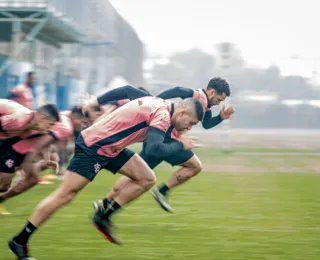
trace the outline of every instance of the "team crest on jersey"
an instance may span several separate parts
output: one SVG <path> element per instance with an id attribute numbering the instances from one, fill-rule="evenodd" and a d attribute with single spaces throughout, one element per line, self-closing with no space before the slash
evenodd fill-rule
<path id="1" fill-rule="evenodd" d="M 5 163 L 8 168 L 12 168 L 14 165 L 14 161 L 12 159 L 8 159 Z"/>
<path id="2" fill-rule="evenodd" d="M 98 163 L 97 163 L 94 165 L 95 173 L 98 173 L 101 169 L 101 165 Z"/>

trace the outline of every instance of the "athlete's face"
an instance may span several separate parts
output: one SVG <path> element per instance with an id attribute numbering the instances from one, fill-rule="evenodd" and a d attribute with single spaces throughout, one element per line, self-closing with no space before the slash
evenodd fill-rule
<path id="1" fill-rule="evenodd" d="M 88 126 L 88 119 L 82 116 L 74 116 L 73 118 L 72 116 L 72 121 L 74 125 L 75 130 L 79 132 L 81 131 Z"/>
<path id="2" fill-rule="evenodd" d="M 97 120 L 97 118 L 98 118 L 102 115 L 102 111 L 100 110 L 93 109 L 89 109 L 88 112 L 89 117 L 92 123 L 93 122 Z"/>
<path id="3" fill-rule="evenodd" d="M 50 129 L 56 122 L 54 119 L 46 115 L 41 113 L 37 113 L 35 116 L 37 124 L 36 122 L 36 125 L 35 130 L 37 130 L 41 133 L 48 133 Z"/>
<path id="4" fill-rule="evenodd" d="M 220 103 L 226 99 L 226 93 L 224 92 L 221 94 L 219 94 L 213 89 L 209 90 L 207 90 L 207 93 L 210 103 L 211 106 L 216 106 L 220 104 Z"/>
<path id="5" fill-rule="evenodd" d="M 27 82 L 27 83 L 29 86 L 33 86 L 35 84 L 36 80 L 35 76 L 36 75 L 32 74 L 28 77 Z"/>
<path id="6" fill-rule="evenodd" d="M 179 131 L 187 131 L 191 129 L 192 127 L 192 126 L 196 125 L 199 121 L 196 116 L 192 111 L 188 111 L 187 109 L 183 109 L 177 113 L 177 115 L 173 121 L 173 124 L 176 130 L 177 129 Z"/>

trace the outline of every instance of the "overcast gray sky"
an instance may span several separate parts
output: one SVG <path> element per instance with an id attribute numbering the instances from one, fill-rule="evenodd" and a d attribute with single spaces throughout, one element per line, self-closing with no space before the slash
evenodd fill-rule
<path id="1" fill-rule="evenodd" d="M 320 2 L 316 0 L 224 0 L 218 1 L 214 0 L 110 0 L 122 16 L 130 22 L 150 51 L 166 55 L 176 51 L 185 50 L 195 46 L 212 53 L 215 44 L 224 41 L 229 41 L 238 45 L 249 65 L 265 67 L 276 63 L 284 74 L 298 74 L 310 77 L 313 69 L 313 64 L 309 61 L 293 61 L 288 58 L 293 55 L 308 58 L 320 58 L 320 39 L 319 34 L 320 30 Z M 318 69 L 320 70 L 320 61 Z M 317 80 L 320 81 L 320 75 Z"/>

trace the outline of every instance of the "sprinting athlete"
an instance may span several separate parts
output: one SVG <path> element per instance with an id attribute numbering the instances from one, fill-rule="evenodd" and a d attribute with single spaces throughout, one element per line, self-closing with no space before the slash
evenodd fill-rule
<path id="1" fill-rule="evenodd" d="M 15 167 L 21 163 L 22 159 L 18 154 L 16 154 L 12 148 L 12 144 L 13 144 L 27 136 L 31 135 L 34 132 L 46 134 L 55 122 L 59 120 L 59 115 L 56 107 L 50 104 L 39 108 L 37 111 L 33 111 L 13 101 L 4 99 L 0 99 L 0 147 L 1 151 L 0 158 L 0 192 L 5 192 L 11 184 L 13 174 L 15 170 Z M 0 214 L 4 214 L 7 212 L 0 203 Z"/>
<path id="2" fill-rule="evenodd" d="M 212 116 L 211 107 L 218 105 L 230 95 L 230 87 L 226 80 L 219 78 L 212 78 L 205 89 L 194 90 L 182 87 L 171 88 L 157 96 L 166 99 L 170 99 L 179 97 L 183 99 L 192 97 L 199 100 L 203 106 L 205 114 L 202 124 L 205 129 L 210 129 L 221 123 L 222 121 L 230 118 L 234 112 L 233 106 L 226 109 L 223 107 L 218 116 Z M 169 212 L 173 211 L 167 200 L 168 194 L 171 189 L 184 183 L 201 172 L 202 168 L 201 162 L 197 156 L 190 150 L 184 150 L 174 156 L 167 156 L 164 154 L 162 158 L 155 159 L 150 157 L 146 149 L 147 143 L 144 141 L 143 149 L 139 154 L 147 163 L 151 169 L 153 169 L 162 162 L 165 161 L 174 166 L 178 165 L 183 166 L 177 171 L 176 171 L 170 179 L 159 187 L 152 190 L 152 195 L 163 209 Z M 106 209 L 114 196 L 125 186 L 127 181 L 130 181 L 125 177 L 121 177 L 116 183 L 111 191 L 106 198 L 94 203 L 94 207 L 101 210 Z M 173 142 L 181 137 L 183 133 L 174 129 L 166 133 L 166 138 Z"/>
<path id="3" fill-rule="evenodd" d="M 73 137 L 75 131 L 80 131 L 86 127 L 87 119 L 82 113 L 81 108 L 75 107 L 68 116 L 60 114 L 60 121 L 56 122 L 49 130 L 48 134 L 44 135 L 38 133 L 34 133 L 28 136 L 23 139 L 12 144 L 8 143 L 5 145 L 10 152 L 11 156 L 19 158 L 14 165 L 18 167 L 24 163 L 24 175 L 14 186 L 9 189 L 9 187 L 3 187 L 6 192 L 0 195 L 0 203 L 25 192 L 37 184 L 41 171 L 47 166 L 58 168 L 54 165 L 54 161 L 48 160 L 43 161 L 38 158 L 43 158 L 42 152 L 46 150 L 51 144 L 67 141 Z M 10 175 L 12 181 L 12 170 L 4 169 L 2 174 Z"/>
<path id="4" fill-rule="evenodd" d="M 40 203 L 24 228 L 9 243 L 9 247 L 20 260 L 28 257 L 28 249 L 27 244 L 30 237 L 39 226 L 44 222 L 58 209 L 72 200 L 78 192 L 94 179 L 101 169 L 106 169 L 114 173 L 118 172 L 130 178 L 130 181 L 111 202 L 112 207 L 103 212 L 96 212 L 93 222 L 99 231 L 104 234 L 107 239 L 115 243 L 119 243 L 118 239 L 113 235 L 110 225 L 110 217 L 126 204 L 136 199 L 152 187 L 155 183 L 156 179 L 153 172 L 139 155 L 135 154 L 126 147 L 137 142 L 147 140 L 147 149 L 150 156 L 156 158 L 162 154 L 174 155 L 185 149 L 190 149 L 194 147 L 194 143 L 186 139 L 179 142 L 165 142 L 165 133 L 170 129 L 176 128 L 179 132 L 190 128 L 202 119 L 204 112 L 201 103 L 194 99 L 185 99 L 176 104 L 172 104 L 159 98 L 151 97 L 144 97 L 132 101 L 121 107 L 110 114 L 102 117 L 90 127 L 81 132 L 76 142 L 75 153 L 68 167 L 68 171 L 60 186 L 55 192 Z"/>

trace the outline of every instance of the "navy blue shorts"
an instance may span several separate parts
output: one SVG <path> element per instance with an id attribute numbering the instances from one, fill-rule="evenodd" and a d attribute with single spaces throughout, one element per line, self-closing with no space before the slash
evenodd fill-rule
<path id="1" fill-rule="evenodd" d="M 91 154 L 90 148 L 85 148 L 83 139 L 80 133 L 76 141 L 74 155 L 67 169 L 80 175 L 86 178 L 91 181 L 93 180 L 100 170 L 105 169 L 115 174 L 121 169 L 123 165 L 127 163 L 127 162 L 135 153 L 126 148 L 121 151 L 116 157 L 110 158 L 95 154 L 93 157 Z"/>
<path id="2" fill-rule="evenodd" d="M 22 163 L 25 157 L 25 155 L 20 154 L 13 150 L 11 146 L 10 148 L 2 149 L 1 147 L 0 164 L 0 172 L 5 173 L 14 173 L 15 171 L 15 167 L 19 167 Z"/>
<path id="3" fill-rule="evenodd" d="M 146 155 L 145 150 L 146 144 L 144 141 L 142 150 L 139 154 L 145 161 L 151 169 L 153 169 L 158 166 L 158 165 L 164 161 L 174 166 L 180 165 L 186 162 L 194 156 L 194 153 L 190 150 L 184 150 L 180 152 L 177 154 L 170 156 L 163 156 L 163 158 L 159 159 L 151 159 Z M 170 142 L 175 141 L 174 139 L 170 139 Z"/>

